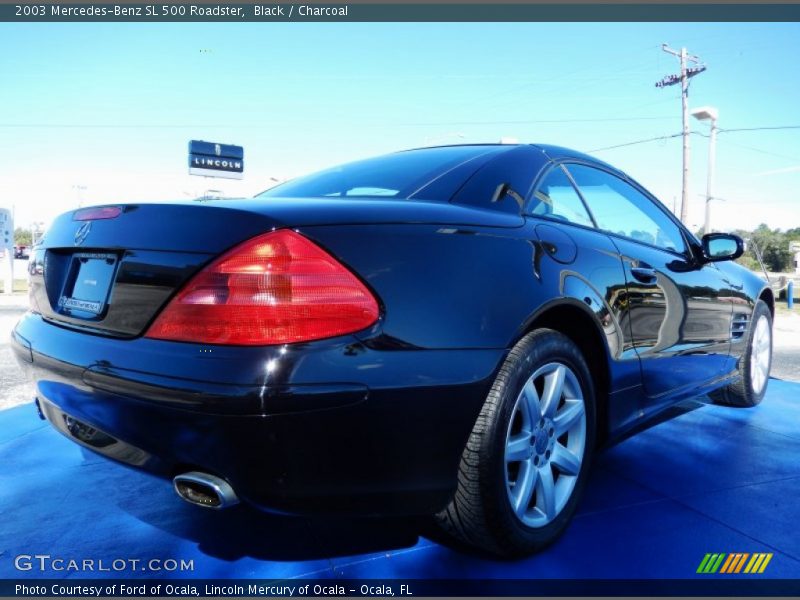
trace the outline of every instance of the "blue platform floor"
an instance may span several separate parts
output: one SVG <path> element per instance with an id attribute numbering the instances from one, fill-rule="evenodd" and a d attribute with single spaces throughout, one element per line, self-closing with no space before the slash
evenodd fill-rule
<path id="1" fill-rule="evenodd" d="M 20 554 L 43 554 L 67 558 L 181 558 L 194 560 L 194 572 L 172 573 L 170 577 L 233 578 L 578 578 L 635 579 L 692 577 L 707 552 L 770 552 L 775 554 L 762 577 L 800 579 L 800 384 L 771 380 L 766 400 L 758 408 L 743 410 L 706 405 L 642 433 L 598 455 L 581 509 L 566 533 L 551 549 L 530 558 L 512 562 L 491 560 L 460 551 L 436 540 L 436 534 L 417 521 L 304 519 L 265 515 L 241 506 L 220 513 L 189 506 L 175 497 L 170 484 L 87 454 L 39 419 L 31 404 L 0 412 L 0 578 L 49 578 L 158 576 L 153 573 L 17 572 L 13 558 Z"/>

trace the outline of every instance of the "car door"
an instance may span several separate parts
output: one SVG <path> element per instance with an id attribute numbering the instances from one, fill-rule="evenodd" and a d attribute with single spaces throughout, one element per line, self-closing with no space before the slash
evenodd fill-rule
<path id="1" fill-rule="evenodd" d="M 572 299 L 589 308 L 595 315 L 604 335 L 612 364 L 612 379 L 609 390 L 610 398 L 607 416 L 610 430 L 619 431 L 634 424 L 643 410 L 641 394 L 635 392 L 641 387 L 640 361 L 630 338 L 629 329 L 620 319 L 626 310 L 626 280 L 620 255 L 610 237 L 597 229 L 584 203 L 563 167 L 559 165 L 551 165 L 538 180 L 524 212 L 534 225 L 531 231 L 535 247 L 534 264 L 537 272 L 541 271 L 541 281 L 553 286 L 548 295 Z M 552 260 L 541 259 L 543 255 L 549 256 Z"/>
<path id="2" fill-rule="evenodd" d="M 647 409 L 656 410 L 676 394 L 693 388 L 721 376 L 726 369 L 730 347 L 731 305 L 727 298 L 727 282 L 713 262 L 703 264 L 694 257 L 681 228 L 659 203 L 635 184 L 612 172 L 584 164 L 568 164 L 567 168 L 584 199 L 599 229 L 608 233 L 623 258 L 628 297 L 626 319 L 640 361 L 643 387 L 649 399 Z"/>

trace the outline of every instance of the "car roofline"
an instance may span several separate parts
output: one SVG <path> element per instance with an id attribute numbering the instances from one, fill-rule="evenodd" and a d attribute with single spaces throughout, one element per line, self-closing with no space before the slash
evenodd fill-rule
<path id="1" fill-rule="evenodd" d="M 532 147 L 544 153 L 550 160 L 557 161 L 568 159 L 574 159 L 594 163 L 605 167 L 616 172 L 621 172 L 620 170 L 600 159 L 583 152 L 562 146 L 540 143 L 519 143 L 480 142 L 476 143 L 444 144 L 438 145 L 414 147 L 396 151 L 396 153 L 442 148 L 473 147 L 477 148 L 494 147 L 511 149 L 524 146 Z"/>

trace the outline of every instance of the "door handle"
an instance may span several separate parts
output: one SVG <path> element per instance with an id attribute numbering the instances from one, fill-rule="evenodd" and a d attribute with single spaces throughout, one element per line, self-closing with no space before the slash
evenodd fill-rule
<path id="1" fill-rule="evenodd" d="M 631 272 L 634 278 L 640 282 L 647 284 L 651 284 L 656 283 L 657 279 L 657 274 L 654 268 L 636 267 L 632 267 Z"/>

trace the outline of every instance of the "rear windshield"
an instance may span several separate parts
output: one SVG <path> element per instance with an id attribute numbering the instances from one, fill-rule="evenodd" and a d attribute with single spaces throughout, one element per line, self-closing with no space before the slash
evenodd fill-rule
<path id="1" fill-rule="evenodd" d="M 297 197 L 364 198 L 385 198 L 400 199 L 411 198 L 429 200 L 449 200 L 449 197 L 436 197 L 442 194 L 442 187 L 429 184 L 461 165 L 494 150 L 492 147 L 456 146 L 423 149 L 396 153 L 346 164 L 286 182 L 262 193 L 256 197 L 274 197 L 293 198 Z"/>

